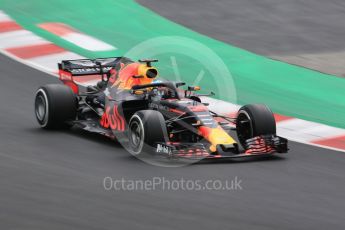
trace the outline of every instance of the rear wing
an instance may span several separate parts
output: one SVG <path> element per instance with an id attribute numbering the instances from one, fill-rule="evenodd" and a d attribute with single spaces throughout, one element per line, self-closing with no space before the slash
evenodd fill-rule
<path id="1" fill-rule="evenodd" d="M 59 74 L 59 78 L 64 84 L 68 86 L 77 94 L 79 93 L 79 88 L 78 84 L 84 82 L 82 78 L 89 76 L 93 78 L 99 77 L 99 80 L 105 81 L 105 78 L 109 77 L 110 71 L 118 65 L 123 57 L 111 57 L 109 58 L 86 59 L 68 60 L 64 60 L 58 63 Z"/>
<path id="2" fill-rule="evenodd" d="M 108 72 L 118 64 L 122 57 L 112 57 L 110 58 L 106 58 L 88 59 L 68 60 L 64 60 L 60 63 L 58 63 L 58 69 L 67 72 L 73 75 L 73 76 L 94 75 L 106 74 Z"/>

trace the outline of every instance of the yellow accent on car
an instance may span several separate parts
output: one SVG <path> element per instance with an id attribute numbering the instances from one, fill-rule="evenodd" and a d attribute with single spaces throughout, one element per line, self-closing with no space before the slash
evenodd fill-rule
<path id="1" fill-rule="evenodd" d="M 211 133 L 209 136 L 209 142 L 212 144 L 210 148 L 211 151 L 214 152 L 217 150 L 217 145 L 222 144 L 227 145 L 236 143 L 236 141 L 226 132 L 220 127 L 218 127 L 213 129 L 212 129 Z"/>
<path id="2" fill-rule="evenodd" d="M 224 129 L 219 126 L 215 128 L 212 128 L 203 126 L 199 128 L 199 130 L 204 138 L 209 141 L 211 145 L 209 149 L 210 149 L 211 152 L 216 152 L 217 150 L 217 145 L 223 144 L 224 145 L 228 145 L 237 143 Z"/>
<path id="3" fill-rule="evenodd" d="M 149 67 L 144 64 L 140 64 L 138 68 L 138 74 L 139 76 L 143 76 L 144 77 L 140 79 L 142 82 L 142 84 L 147 84 L 152 82 L 154 78 L 156 78 L 158 75 L 158 70 L 154 67 Z"/>

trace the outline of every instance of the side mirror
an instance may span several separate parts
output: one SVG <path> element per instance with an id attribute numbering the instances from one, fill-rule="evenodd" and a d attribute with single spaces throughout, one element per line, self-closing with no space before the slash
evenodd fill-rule
<path id="1" fill-rule="evenodd" d="M 200 89 L 200 87 L 198 86 L 188 86 L 188 91 L 199 91 Z"/>
<path id="2" fill-rule="evenodd" d="M 180 87 L 186 85 L 186 83 L 184 82 L 176 82 L 175 84 L 178 89 Z"/>

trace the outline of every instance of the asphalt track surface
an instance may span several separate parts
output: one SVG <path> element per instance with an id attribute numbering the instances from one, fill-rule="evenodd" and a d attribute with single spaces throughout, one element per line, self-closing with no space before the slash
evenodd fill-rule
<path id="1" fill-rule="evenodd" d="M 165 168 L 148 165 L 132 157 L 114 142 L 98 135 L 91 135 L 75 129 L 70 131 L 47 131 L 39 129 L 33 114 L 34 91 L 42 84 L 59 82 L 52 77 L 0 55 L 0 67 L 1 73 L 0 96 L 1 107 L 0 118 L 0 229 L 151 229 L 332 229 L 344 229 L 345 225 L 343 216 L 345 209 L 345 162 L 344 153 L 321 149 L 291 142 L 290 154 L 264 161 L 218 164 L 200 164 L 177 168 Z M 152 191 L 106 191 L 103 187 L 103 179 L 108 176 L 116 179 L 141 180 L 152 180 L 155 176 L 169 180 L 200 180 L 204 181 L 212 179 L 230 180 L 237 176 L 241 181 L 242 190 L 230 191 L 221 190 L 217 191 L 164 191 L 160 189 Z"/>
<path id="2" fill-rule="evenodd" d="M 167 18 L 194 30 L 201 33 L 233 45 L 264 55 L 295 55 L 309 53 L 337 52 L 345 50 L 345 44 L 342 39 L 345 37 L 345 2 L 341 0 L 238 0 L 217 0 L 213 1 L 205 0 L 136 0 L 141 4 L 150 8 L 159 14 Z"/>

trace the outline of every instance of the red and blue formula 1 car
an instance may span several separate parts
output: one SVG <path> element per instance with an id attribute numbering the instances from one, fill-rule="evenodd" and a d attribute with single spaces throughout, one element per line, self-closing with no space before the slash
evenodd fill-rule
<path id="1" fill-rule="evenodd" d="M 40 126 L 47 129 L 77 126 L 85 130 L 98 133 L 116 139 L 125 146 L 128 151 L 135 155 L 146 153 L 161 154 L 171 158 L 204 159 L 222 159 L 270 155 L 277 153 L 284 153 L 288 151 L 287 140 L 276 135 L 276 125 L 274 117 L 271 111 L 267 106 L 259 104 L 242 106 L 236 117 L 228 117 L 217 114 L 209 110 L 206 103 L 202 103 L 201 96 L 197 92 L 200 88 L 193 86 L 188 86 L 186 90 L 181 89 L 186 83 L 164 81 L 154 82 L 159 73 L 152 63 L 158 60 L 141 60 L 136 62 L 124 57 L 94 59 L 66 60 L 58 64 L 60 79 L 64 84 L 51 84 L 40 87 L 36 93 L 35 102 L 35 115 Z M 74 79 L 86 77 L 90 75 L 98 75 L 100 80 L 97 84 L 84 88 L 77 85 Z"/>

